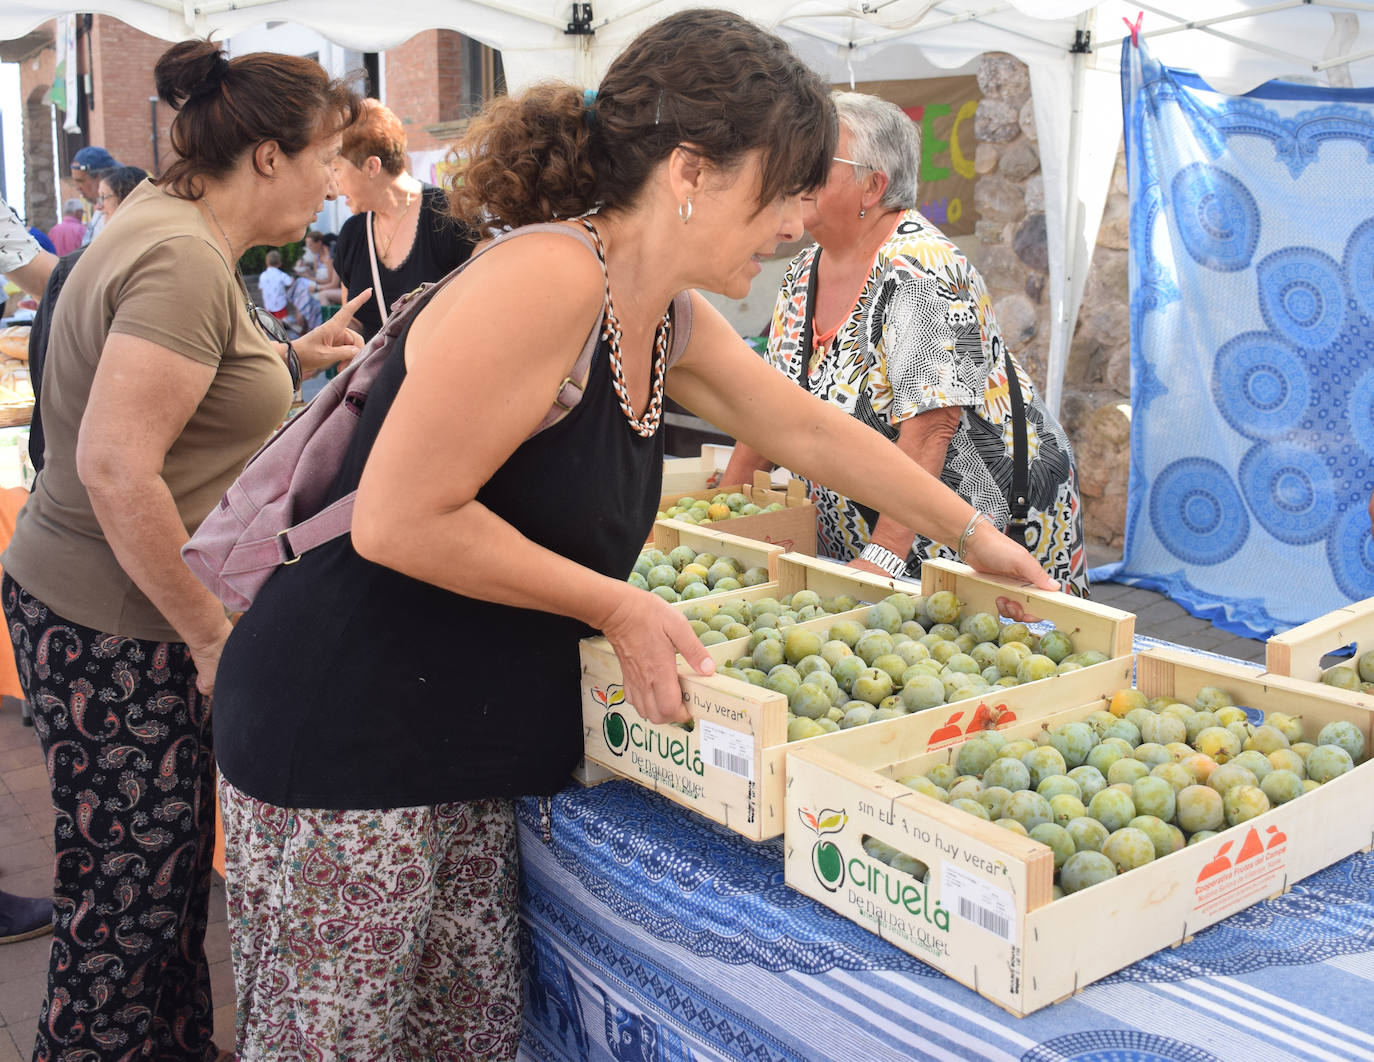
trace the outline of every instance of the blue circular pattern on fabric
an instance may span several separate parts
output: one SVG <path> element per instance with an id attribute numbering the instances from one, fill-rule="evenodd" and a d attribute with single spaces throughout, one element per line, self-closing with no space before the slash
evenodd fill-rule
<path id="1" fill-rule="evenodd" d="M 1364 505 L 1354 504 L 1339 515 L 1326 544 L 1327 557 L 1334 578 L 1343 595 L 1352 601 L 1374 596 L 1374 538 L 1371 534 L 1369 515 Z"/>
<path id="2" fill-rule="evenodd" d="M 1374 462 L 1374 368 L 1369 368 L 1357 378 L 1349 390 L 1346 406 L 1346 417 L 1351 438 L 1358 444 L 1369 458 Z"/>
<path id="3" fill-rule="evenodd" d="M 1167 1037 L 1131 1029 L 1105 1029 L 1082 1031 L 1061 1035 L 1036 1045 L 1022 1055 L 1022 1062 L 1220 1062 L 1217 1056 L 1202 1048 Z"/>
<path id="4" fill-rule="evenodd" d="M 1249 451 L 1240 462 L 1239 477 L 1245 500 L 1260 525 L 1273 537 L 1287 544 L 1300 545 L 1316 542 L 1325 537 L 1336 515 L 1337 501 L 1334 495 L 1334 485 L 1327 459 L 1309 450 L 1283 444 L 1261 443 Z"/>
<path id="5" fill-rule="evenodd" d="M 1343 265 L 1352 298 L 1365 315 L 1374 316 L 1374 218 L 1370 218 L 1356 228 L 1347 244 Z"/>
<path id="6" fill-rule="evenodd" d="M 1172 199 L 1183 243 L 1188 252 L 1199 264 L 1220 271 L 1232 272 L 1248 268 L 1258 242 L 1260 227 L 1259 212 L 1254 197 L 1243 183 L 1231 174 L 1205 163 L 1192 163 L 1178 172 L 1172 181 Z"/>
<path id="7" fill-rule="evenodd" d="M 1261 312 L 1268 326 L 1299 348 L 1313 350 L 1325 348 L 1338 336 L 1345 322 L 1346 307 L 1341 266 L 1327 255 L 1312 248 L 1289 247 L 1267 256 L 1256 267 Z"/>
<path id="8" fill-rule="evenodd" d="M 1241 496 L 1230 476 L 1220 464 L 1204 458 L 1184 458 L 1171 463 L 1158 476 L 1150 492 L 1149 510 L 1152 527 L 1164 546 L 1185 562 L 1201 565 L 1217 564 L 1235 554 L 1248 538 L 1249 520 Z"/>
<path id="9" fill-rule="evenodd" d="M 1211 382 L 1213 400 L 1230 426 L 1245 437 L 1258 440 L 1275 438 L 1298 426 L 1310 402 L 1311 388 L 1301 355 L 1289 344 L 1268 332 L 1248 332 L 1233 338 L 1217 352 Z"/>

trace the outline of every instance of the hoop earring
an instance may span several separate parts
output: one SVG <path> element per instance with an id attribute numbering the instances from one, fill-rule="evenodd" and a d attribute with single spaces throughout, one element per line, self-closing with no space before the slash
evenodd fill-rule
<path id="1" fill-rule="evenodd" d="M 678 209 L 679 216 L 684 225 L 689 222 L 693 211 L 693 204 L 691 198 L 687 197 L 685 204 L 685 211 L 682 204 L 679 204 Z"/>

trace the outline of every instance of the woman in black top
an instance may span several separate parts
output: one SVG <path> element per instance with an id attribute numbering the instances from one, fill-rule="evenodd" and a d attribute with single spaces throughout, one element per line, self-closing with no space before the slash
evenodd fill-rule
<path id="1" fill-rule="evenodd" d="M 346 303 L 350 295 L 375 287 L 367 225 L 371 223 L 377 268 L 384 302 L 379 306 L 376 294 L 354 316 L 354 327 L 368 340 L 375 334 L 393 302 L 422 283 L 437 281 L 470 257 L 473 242 L 467 229 L 449 217 L 445 192 L 424 184 L 406 171 L 406 139 L 403 125 L 393 112 L 376 100 L 366 99 L 357 121 L 345 131 L 342 152 L 337 164 L 338 185 L 353 214 L 341 228 L 334 250 L 334 265 L 342 285 L 341 301 Z"/>
<path id="2" fill-rule="evenodd" d="M 514 796 L 556 792 L 582 750 L 577 639 L 598 630 L 609 638 L 623 667 L 626 703 L 654 723 L 689 719 L 678 679 L 677 653 L 704 675 L 715 667 L 681 611 L 625 580 L 652 523 L 662 478 L 664 394 L 801 472 L 889 509 L 943 541 L 961 541 L 973 566 L 1055 588 L 1030 555 L 882 437 L 769 368 L 694 288 L 744 298 L 764 259 L 801 234 L 801 193 L 822 184 L 835 150 L 835 117 L 826 85 L 772 35 L 733 13 L 692 8 L 646 29 L 611 66 L 594 98 L 569 85 L 545 84 L 495 101 L 469 124 L 449 197 L 466 224 L 524 231 L 489 248 L 403 323 L 331 489 L 333 497 L 357 489 L 350 533 L 275 571 L 230 637 L 217 678 L 215 713 L 242 1058 L 514 1058 L 520 1037 Z M 582 398 L 554 427 L 534 435 L 591 334 L 599 337 Z"/>

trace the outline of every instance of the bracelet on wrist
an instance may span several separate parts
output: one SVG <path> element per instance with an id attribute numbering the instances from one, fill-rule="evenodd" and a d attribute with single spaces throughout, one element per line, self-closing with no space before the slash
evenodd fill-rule
<path id="1" fill-rule="evenodd" d="M 991 522 L 989 517 L 980 511 L 975 510 L 960 536 L 956 548 L 956 554 L 960 562 L 964 561 L 973 535 L 976 531 L 980 521 L 987 521 Z"/>
<path id="2" fill-rule="evenodd" d="M 882 569 L 894 577 L 904 576 L 907 568 L 907 562 L 905 558 L 873 542 L 868 542 L 860 553 L 860 558 Z"/>

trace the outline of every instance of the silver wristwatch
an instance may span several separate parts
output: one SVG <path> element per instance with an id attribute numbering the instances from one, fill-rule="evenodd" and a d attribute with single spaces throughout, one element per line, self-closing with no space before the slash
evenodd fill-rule
<path id="1" fill-rule="evenodd" d="M 888 549 L 870 541 L 863 548 L 860 554 L 860 558 L 877 566 L 895 577 L 904 576 L 907 568 L 907 560 Z"/>

